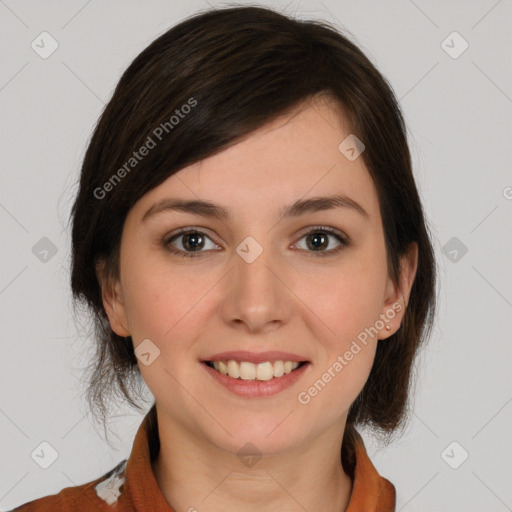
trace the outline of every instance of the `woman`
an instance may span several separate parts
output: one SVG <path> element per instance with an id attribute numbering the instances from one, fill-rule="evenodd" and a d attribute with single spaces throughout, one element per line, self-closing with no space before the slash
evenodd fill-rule
<path id="1" fill-rule="evenodd" d="M 356 426 L 365 426 L 387 438 L 405 424 L 412 364 L 420 346 L 430 335 L 435 309 L 435 259 L 413 174 L 402 114 L 390 86 L 365 55 L 333 27 L 317 21 L 298 21 L 262 7 L 233 7 L 199 13 L 170 29 L 146 48 L 126 70 L 97 125 L 83 161 L 79 189 L 72 213 L 72 288 L 76 300 L 86 303 L 94 315 L 98 350 L 89 388 L 90 407 L 106 422 L 110 403 L 120 392 L 132 406 L 139 407 L 144 382 L 156 399 L 137 432 L 131 455 L 97 480 L 27 503 L 17 511 L 98 510 L 206 511 L 257 510 L 395 511 L 395 486 L 377 472 L 368 457 Z"/>

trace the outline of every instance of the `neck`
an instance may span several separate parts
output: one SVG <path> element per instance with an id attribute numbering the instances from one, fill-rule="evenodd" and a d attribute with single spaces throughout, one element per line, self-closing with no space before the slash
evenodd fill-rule
<path id="1" fill-rule="evenodd" d="M 223 512 L 260 510 L 263 502 L 267 512 L 287 511 L 322 510 L 328 512 L 346 511 L 352 490 L 352 480 L 342 467 L 340 455 L 343 429 L 335 429 L 286 453 L 263 456 L 249 467 L 243 467 L 236 453 L 227 452 L 169 421 L 164 421 L 159 415 L 158 428 L 161 448 L 152 463 L 154 474 L 163 495 L 174 510 L 192 511 L 204 509 Z"/>

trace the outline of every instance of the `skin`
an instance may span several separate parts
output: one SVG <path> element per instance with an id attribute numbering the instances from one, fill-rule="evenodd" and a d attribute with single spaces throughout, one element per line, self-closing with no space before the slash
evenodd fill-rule
<path id="1" fill-rule="evenodd" d="M 377 344 L 398 330 L 403 317 L 403 307 L 374 338 L 369 337 L 367 345 L 305 406 L 296 397 L 319 379 L 365 328 L 371 326 L 396 303 L 406 305 L 417 268 L 417 244 L 411 244 L 409 254 L 403 258 L 400 288 L 388 277 L 383 229 L 376 190 L 362 157 L 350 162 L 337 148 L 350 133 L 339 105 L 317 96 L 259 129 L 226 150 L 183 169 L 141 198 L 128 214 L 122 233 L 119 282 L 105 283 L 97 271 L 103 290 L 103 301 L 113 330 L 121 336 L 132 336 L 135 348 L 147 337 L 160 349 L 160 356 L 147 366 L 138 362 L 143 377 L 156 400 L 161 449 L 152 469 L 164 496 L 175 510 L 259 510 L 264 503 L 265 511 L 346 510 L 353 483 L 342 467 L 339 456 L 348 410 L 366 382 L 373 363 Z M 281 350 L 298 354 L 312 363 L 295 385 L 271 397 L 241 399 L 216 383 L 203 367 L 202 357 L 227 350 Z M 221 221 L 183 212 L 167 211 L 142 222 L 142 216 L 155 202 L 167 197 L 210 200 L 232 211 L 232 221 Z M 348 207 L 321 211 L 294 218 L 280 219 L 279 211 L 300 198 L 346 193 L 369 213 L 368 219 Z M 188 258 L 173 254 L 161 244 L 182 227 L 200 228 L 206 236 L 200 257 Z M 308 241 L 308 228 L 318 225 L 330 227 L 349 237 L 351 244 L 323 258 Z M 249 235 L 261 245 L 263 253 L 250 265 L 236 253 L 236 247 Z M 241 463 L 236 453 L 249 441 L 263 454 L 252 468 Z M 331 235 L 324 252 L 334 251 L 341 244 Z M 185 236 L 175 238 L 172 247 L 186 251 Z"/>

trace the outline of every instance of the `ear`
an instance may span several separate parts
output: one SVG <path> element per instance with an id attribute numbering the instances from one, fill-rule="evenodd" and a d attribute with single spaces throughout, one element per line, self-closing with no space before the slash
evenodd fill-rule
<path id="1" fill-rule="evenodd" d="M 412 286 L 416 275 L 418 260 L 418 246 L 416 242 L 411 242 L 408 249 L 407 253 L 400 258 L 399 286 L 397 287 L 388 277 L 384 306 L 381 312 L 381 317 L 384 323 L 390 327 L 389 331 L 384 326 L 379 332 L 378 339 L 385 339 L 393 334 L 400 328 L 410 296 Z"/>
<path id="2" fill-rule="evenodd" d="M 112 330 L 118 335 L 122 337 L 126 337 L 130 335 L 130 330 L 126 327 L 128 324 L 125 306 L 123 298 L 121 285 L 119 281 L 114 282 L 105 275 L 105 261 L 103 260 L 97 263 L 95 268 L 97 277 L 102 291 L 102 299 L 103 305 L 108 317 Z"/>

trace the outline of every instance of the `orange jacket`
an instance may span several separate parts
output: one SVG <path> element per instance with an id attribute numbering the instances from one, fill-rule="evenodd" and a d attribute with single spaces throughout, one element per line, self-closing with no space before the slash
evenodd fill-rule
<path id="1" fill-rule="evenodd" d="M 75 487 L 68 487 L 56 494 L 39 498 L 15 508 L 13 512 L 81 512 L 85 511 L 132 512 L 150 511 L 155 512 L 173 512 L 159 488 L 151 466 L 148 418 L 148 412 L 138 429 L 129 458 L 122 461 L 113 469 L 98 479 Z M 362 438 L 356 432 L 355 451 L 356 460 L 351 498 L 346 512 L 395 512 L 395 489 L 392 483 L 380 476 L 368 457 Z"/>

